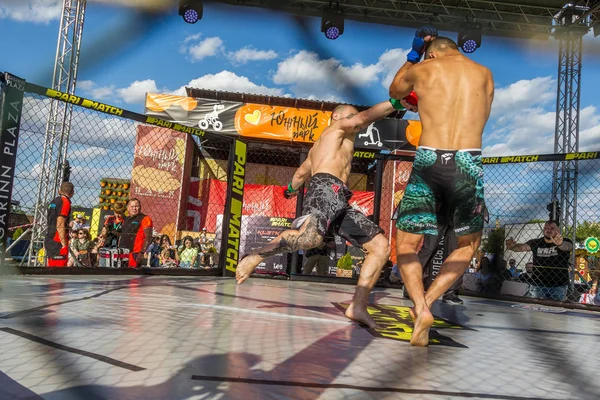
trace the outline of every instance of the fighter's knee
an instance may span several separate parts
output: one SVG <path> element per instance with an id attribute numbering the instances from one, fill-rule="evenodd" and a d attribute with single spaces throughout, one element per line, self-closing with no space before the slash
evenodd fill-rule
<path id="1" fill-rule="evenodd" d="M 388 259 L 391 252 L 390 245 L 387 239 L 384 235 L 380 234 L 374 237 L 371 241 L 364 245 L 365 249 L 371 254 L 373 254 L 385 259 Z"/>
<path id="2" fill-rule="evenodd" d="M 467 235 L 457 238 L 458 244 L 458 248 L 461 248 L 465 250 L 469 250 L 475 253 L 479 247 L 481 243 L 481 233 L 476 233 Z"/>
<path id="3" fill-rule="evenodd" d="M 417 244 L 409 242 L 398 242 L 396 246 L 396 251 L 398 255 L 409 254 L 413 254 L 417 253 L 419 248 L 419 244 Z"/>

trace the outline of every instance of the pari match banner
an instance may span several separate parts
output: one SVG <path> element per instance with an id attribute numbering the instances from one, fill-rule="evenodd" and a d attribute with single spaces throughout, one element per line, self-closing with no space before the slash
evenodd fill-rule
<path id="1" fill-rule="evenodd" d="M 329 125 L 332 112 L 326 111 L 248 103 L 199 99 L 179 96 L 148 93 L 146 99 L 145 112 L 147 116 L 198 129 L 208 132 L 233 136 L 271 140 L 310 143 L 315 142 Z M 413 121 L 390 119 L 383 119 L 372 124 L 357 135 L 355 147 L 359 149 L 379 150 L 415 150 L 421 134 L 421 121 Z"/>

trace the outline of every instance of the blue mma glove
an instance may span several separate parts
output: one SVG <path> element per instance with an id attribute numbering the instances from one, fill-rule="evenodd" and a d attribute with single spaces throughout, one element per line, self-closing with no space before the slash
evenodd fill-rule
<path id="1" fill-rule="evenodd" d="M 413 40 L 412 46 L 412 50 L 408 53 L 407 57 L 407 61 L 412 63 L 416 63 L 420 62 L 422 56 L 425 51 L 427 42 L 423 39 L 428 36 L 436 37 L 438 36 L 438 32 L 436 28 L 432 26 L 424 26 L 416 30 L 415 37 Z"/>

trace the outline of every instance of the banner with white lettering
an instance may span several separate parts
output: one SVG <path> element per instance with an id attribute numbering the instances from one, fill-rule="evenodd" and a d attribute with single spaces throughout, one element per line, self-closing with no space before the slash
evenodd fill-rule
<path id="1" fill-rule="evenodd" d="M 196 98 L 150 93 L 146 96 L 145 115 L 214 133 L 258 139 L 312 143 L 316 141 L 331 122 L 331 112 L 318 110 L 291 107 Z M 401 149 L 410 151 L 415 149 L 421 134 L 421 121 L 400 120 L 391 118 L 376 121 L 357 135 L 355 145 L 356 149 L 367 149 L 376 151 Z"/>
<path id="2" fill-rule="evenodd" d="M 240 242 L 243 236 L 242 231 L 242 214 L 244 198 L 244 191 L 247 151 L 247 144 L 239 140 L 235 140 L 232 147 L 232 151 L 229 160 L 227 200 L 225 210 L 225 216 L 223 224 L 222 244 L 226 247 L 225 256 L 220 258 L 220 266 L 225 276 L 231 276 L 235 274 L 241 253 Z"/>
<path id="3" fill-rule="evenodd" d="M 1 119 L 0 140 L 0 266 L 3 266 L 6 258 L 6 245 L 8 233 L 8 228 L 10 208 L 14 180 L 21 116 L 25 85 L 25 81 L 22 79 L 9 74 L 5 73 L 3 77 L 1 111 L 2 115 Z"/>

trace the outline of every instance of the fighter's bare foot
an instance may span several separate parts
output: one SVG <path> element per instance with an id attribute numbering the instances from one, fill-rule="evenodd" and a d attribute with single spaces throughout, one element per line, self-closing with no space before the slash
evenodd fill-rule
<path id="1" fill-rule="evenodd" d="M 429 333 L 430 329 L 433 324 L 434 320 L 433 316 L 430 311 L 427 307 L 423 307 L 417 314 L 417 318 L 415 320 L 414 328 L 412 336 L 410 341 L 410 345 L 422 347 L 428 346 L 429 342 Z"/>
<path id="2" fill-rule="evenodd" d="M 366 325 L 370 328 L 374 329 L 377 328 L 377 324 L 369 314 L 366 307 L 357 306 L 352 302 L 345 312 L 346 317 L 350 319 L 360 323 Z"/>
<path id="3" fill-rule="evenodd" d="M 236 278 L 238 285 L 242 284 L 246 280 L 248 279 L 255 269 L 260 262 L 260 256 L 256 255 L 249 255 L 240 260 L 236 269 Z"/>

